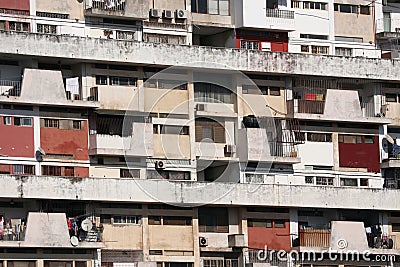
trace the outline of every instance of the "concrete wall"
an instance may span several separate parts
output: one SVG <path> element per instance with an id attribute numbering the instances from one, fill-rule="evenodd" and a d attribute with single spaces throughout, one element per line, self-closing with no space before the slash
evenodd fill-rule
<path id="1" fill-rule="evenodd" d="M 75 20 L 75 19 L 84 20 L 84 13 L 83 15 L 84 7 L 84 1 L 62 1 L 58 4 L 54 4 L 54 2 L 50 0 L 32 0 L 30 1 L 35 1 L 36 11 L 54 13 L 70 14 L 70 19 Z"/>
<path id="2" fill-rule="evenodd" d="M 107 249 L 120 249 L 139 250 L 143 250 L 142 231 L 142 225 L 121 225 L 103 224 L 104 229 L 102 234 L 102 238 L 105 242 Z"/>
<path id="3" fill-rule="evenodd" d="M 356 37 L 363 38 L 363 42 L 367 43 L 370 42 L 375 42 L 374 33 L 374 23 L 373 16 L 371 10 L 371 15 L 355 14 L 335 12 L 335 36 Z M 360 2 L 365 6 L 365 2 Z"/>

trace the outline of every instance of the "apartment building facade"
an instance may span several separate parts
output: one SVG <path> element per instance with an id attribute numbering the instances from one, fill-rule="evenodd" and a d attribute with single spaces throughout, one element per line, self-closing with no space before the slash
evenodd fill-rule
<path id="1" fill-rule="evenodd" d="M 341 2 L 195 0 L 189 1 L 103 0 L 65 1 L 61 3 L 45 0 L 0 1 L 0 55 L 0 185 L 0 266 L 75 267 L 115 266 L 188 267 L 298 266 L 398 266 L 400 239 L 398 138 L 399 132 L 399 80 L 400 66 L 396 60 L 380 59 L 382 47 L 375 46 L 380 16 L 386 16 L 384 3 L 359 1 Z M 360 260 L 329 259 L 327 249 L 337 256 L 356 250 L 370 255 Z M 288 253 L 284 260 L 273 253 L 279 250 Z M 301 258 L 311 249 L 317 258 Z"/>

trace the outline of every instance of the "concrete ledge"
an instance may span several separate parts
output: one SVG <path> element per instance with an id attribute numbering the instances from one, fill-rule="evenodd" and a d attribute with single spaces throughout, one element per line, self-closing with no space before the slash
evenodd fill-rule
<path id="1" fill-rule="evenodd" d="M 65 177 L 0 175 L 0 188 L 8 188 L 0 193 L 0 197 L 10 199 L 58 199 L 102 201 L 113 201 L 147 203 L 166 203 L 182 205 L 201 205 L 205 204 L 226 205 L 301 207 L 362 209 L 391 210 L 400 210 L 400 195 L 399 190 L 357 188 L 304 186 L 278 185 L 268 185 L 224 183 L 178 182 L 170 182 L 166 180 L 144 180 L 120 178 L 87 178 Z"/>
<path id="2" fill-rule="evenodd" d="M 365 79 L 388 80 L 399 81 L 400 61 L 384 59 L 370 59 L 358 57 L 345 57 L 301 54 L 287 53 L 278 53 L 248 50 L 176 45 L 147 43 L 143 42 L 100 39 L 84 37 L 63 36 L 29 33 L 20 33 L 1 31 L 0 36 L 3 44 L 0 48 L 0 54 L 13 54 L 40 57 L 66 58 L 70 60 L 87 61 L 127 62 L 137 64 L 154 64 L 163 66 L 184 65 L 195 67 L 199 67 L 199 62 L 223 64 L 218 66 L 205 66 L 206 68 L 219 69 L 233 69 L 243 71 L 300 75 L 307 75 Z"/>

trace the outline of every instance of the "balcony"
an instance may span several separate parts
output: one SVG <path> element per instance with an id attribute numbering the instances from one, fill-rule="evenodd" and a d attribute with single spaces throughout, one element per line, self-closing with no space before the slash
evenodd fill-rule
<path id="1" fill-rule="evenodd" d="M 358 91 L 354 90 L 348 90 L 328 89 L 320 93 L 306 93 L 297 99 L 287 100 L 287 113 L 289 117 L 300 119 L 334 120 L 337 121 L 354 121 L 366 123 L 368 122 L 375 123 L 387 124 L 391 123 L 391 119 L 385 118 L 384 114 L 374 101 L 373 97 L 367 102 L 360 102 Z"/>
<path id="2" fill-rule="evenodd" d="M 149 16 L 148 12 L 149 8 L 148 4 L 146 4 L 144 0 L 132 0 L 126 1 L 128 0 L 85 0 L 85 15 L 96 16 L 121 17 L 126 17 L 138 19 L 145 19 Z"/>
<path id="3" fill-rule="evenodd" d="M 266 16 L 269 17 L 277 18 L 290 19 L 294 19 L 294 11 L 286 10 L 275 9 L 271 9 L 267 8 L 266 11 Z"/>
<path id="4" fill-rule="evenodd" d="M 103 118 L 103 124 L 112 123 L 115 124 L 104 128 L 110 127 L 113 129 L 120 129 L 121 133 L 105 133 L 103 129 L 100 133 L 96 133 L 96 130 L 91 130 L 92 134 L 89 135 L 89 155 L 116 155 L 123 156 L 121 155 L 138 156 L 153 156 L 153 123 L 132 122 L 132 129 L 130 134 L 122 134 L 123 121 L 121 119 Z"/>
<path id="5" fill-rule="evenodd" d="M 21 81 L 5 80 L 0 80 L 0 95 L 5 96 L 20 96 L 21 94 Z"/>
<path id="6" fill-rule="evenodd" d="M 70 233 L 68 229 L 65 213 L 45 213 L 29 212 L 26 222 L 22 219 L 11 219 L 5 222 L 4 226 L 4 230 L 0 235 L 0 247 L 23 247 L 62 248 L 72 248 L 76 247 L 81 248 L 90 248 L 94 249 L 103 247 L 104 246 L 102 242 L 100 242 L 97 230 L 94 230 L 95 227 L 86 231 L 82 229 L 78 231 L 79 236 L 76 240 L 77 244 L 72 244 Z"/>
<path id="7" fill-rule="evenodd" d="M 98 106 L 96 102 L 90 98 L 84 100 L 79 84 L 74 84 L 75 87 L 73 91 L 69 91 L 71 87 L 65 87 L 63 81 L 61 71 L 56 71 L 33 69 L 24 69 L 24 73 L 22 81 L 0 80 L 0 102 L 9 102 L 25 104 L 51 105 L 60 106 L 83 107 L 90 107 L 94 108 Z"/>
<path id="8" fill-rule="evenodd" d="M 331 233 L 330 230 L 318 229 L 303 229 L 299 230 L 299 243 L 300 247 L 316 247 L 329 248 L 330 246 Z"/>
<path id="9" fill-rule="evenodd" d="M 310 249 L 317 251 L 326 251 L 328 248 L 334 251 L 343 252 L 356 251 L 361 252 L 369 250 L 371 254 L 392 254 L 399 255 L 400 253 L 396 248 L 395 236 L 385 234 L 381 232 L 376 224 L 369 227 L 365 227 L 363 222 L 349 221 L 331 221 L 331 229 L 299 229 L 299 238 L 293 241 L 293 246 L 299 246 L 301 251 L 306 251 Z M 345 240 L 345 244 L 341 246 L 341 240 Z"/>

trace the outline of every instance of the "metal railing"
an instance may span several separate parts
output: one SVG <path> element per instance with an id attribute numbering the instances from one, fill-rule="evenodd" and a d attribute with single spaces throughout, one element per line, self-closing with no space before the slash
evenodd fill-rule
<path id="1" fill-rule="evenodd" d="M 297 157 L 297 151 L 295 145 L 292 143 L 273 142 L 269 142 L 269 147 L 271 156 L 282 157 Z"/>
<path id="2" fill-rule="evenodd" d="M 288 114 L 300 113 L 313 114 L 323 114 L 324 112 L 325 105 L 325 101 L 313 100 L 309 100 L 295 99 L 293 100 L 288 100 L 287 102 L 287 106 Z"/>
<path id="3" fill-rule="evenodd" d="M 185 30 L 187 29 L 187 25 L 186 24 L 182 24 L 162 23 L 149 21 L 145 21 L 144 20 L 143 25 L 147 27 L 159 28 L 163 28 L 180 29 Z"/>
<path id="4" fill-rule="evenodd" d="M 362 111 L 362 116 L 365 117 L 376 117 L 375 106 L 373 102 L 361 102 L 360 104 Z"/>
<path id="5" fill-rule="evenodd" d="M 266 16 L 269 17 L 279 18 L 290 19 L 294 19 L 294 11 L 287 10 L 273 9 L 268 9 L 267 7 L 266 12 Z"/>
<path id="6" fill-rule="evenodd" d="M 320 229 L 301 229 L 303 230 L 299 230 L 299 236 L 300 246 L 307 247 L 321 247 L 328 248 L 330 245 L 330 241 L 331 235 L 330 230 Z"/>
<path id="7" fill-rule="evenodd" d="M 21 86 L 22 82 L 20 81 L 4 80 L 0 80 L 0 93 L 1 95 L 14 96 L 20 96 L 21 94 Z"/>
<path id="8" fill-rule="evenodd" d="M 284 257 L 278 257 L 278 253 L 273 252 L 275 251 L 269 251 L 252 249 L 248 251 L 248 259 L 246 263 L 261 263 L 268 264 L 271 266 L 285 267 L 288 266 L 288 262 L 289 261 L 281 259 Z"/>
<path id="9" fill-rule="evenodd" d="M 101 9 L 111 11 L 124 11 L 125 9 L 125 0 L 91 0 L 92 3 L 91 4 L 92 9 Z"/>

